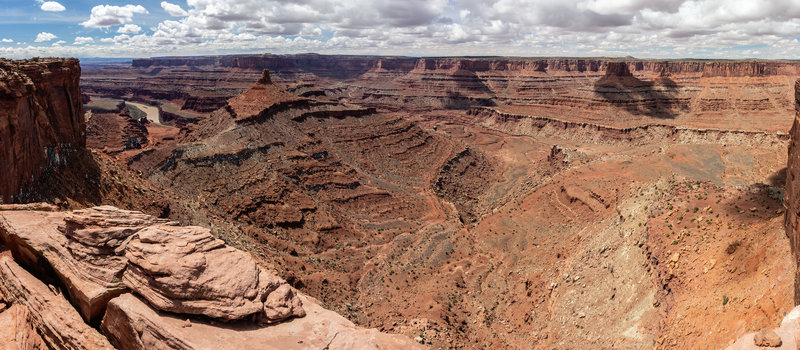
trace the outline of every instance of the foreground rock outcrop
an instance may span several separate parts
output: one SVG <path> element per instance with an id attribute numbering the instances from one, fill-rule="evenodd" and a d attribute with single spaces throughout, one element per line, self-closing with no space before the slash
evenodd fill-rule
<path id="1" fill-rule="evenodd" d="M 20 266 L 7 254 L 3 254 L 0 258 L 0 297 L 15 306 L 19 305 L 27 310 L 27 323 L 41 336 L 48 348 L 63 349 L 112 349 L 107 339 L 94 329 L 85 324 L 78 313 L 63 296 L 43 283 Z"/>
<path id="2" fill-rule="evenodd" d="M 115 250 L 129 237 L 147 224 L 152 224 L 156 222 L 152 217 L 139 213 L 116 210 L 108 207 L 102 207 L 72 213 L 33 211 L 4 211 L 0 219 L 0 237 L 10 249 L 16 259 L 40 275 L 55 274 L 66 289 L 67 295 L 85 319 L 91 323 L 99 322 L 106 304 L 112 298 L 128 290 L 121 281 L 127 262 Z"/>
<path id="3" fill-rule="evenodd" d="M 324 309 L 307 297 L 301 297 L 308 313 L 306 317 L 295 319 L 289 322 L 259 328 L 247 323 L 216 324 L 205 320 L 195 320 L 189 321 L 185 318 L 155 310 L 134 295 L 126 294 L 111 301 L 101 327 L 115 345 L 121 349 L 262 349 L 266 348 L 285 349 L 411 349 L 420 347 L 407 337 L 382 334 L 376 330 L 359 329 L 349 321 L 334 313 Z"/>
<path id="4" fill-rule="evenodd" d="M 81 70 L 77 59 L 53 59 L 14 61 L 0 59 L 0 163 L 3 169 L 3 181 L 0 181 L 0 201 L 8 203 L 21 193 L 41 172 L 45 168 L 63 164 L 66 153 L 83 148 L 85 144 L 85 123 L 83 115 L 79 81 Z"/>
<path id="5" fill-rule="evenodd" d="M 261 268 L 249 254 L 226 245 L 203 227 L 181 227 L 175 223 L 137 212 L 127 211 L 107 206 L 69 212 L 27 210 L 37 206 L 22 206 L 17 210 L 0 211 L 0 237 L 9 250 L 0 254 L 0 302 L 12 305 L 7 311 L 0 310 L 0 329 L 14 329 L 15 335 L 0 334 L 13 348 L 30 349 L 45 346 L 60 349 L 102 349 L 115 347 L 122 349 L 176 349 L 263 348 L 265 343 L 274 348 L 350 348 L 356 346 L 408 348 L 418 346 L 408 338 L 361 329 L 340 316 L 319 306 L 316 301 L 300 294 L 279 277 Z M 27 266 L 37 277 L 22 268 L 17 261 Z M 100 324 L 101 333 L 91 326 Z"/>

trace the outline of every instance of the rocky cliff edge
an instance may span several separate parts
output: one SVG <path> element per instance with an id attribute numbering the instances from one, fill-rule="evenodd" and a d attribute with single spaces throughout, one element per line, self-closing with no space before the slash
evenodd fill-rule
<path id="1" fill-rule="evenodd" d="M 0 164 L 3 170 L 3 181 L 0 181 L 0 203 L 10 203 L 34 181 L 42 171 L 48 167 L 63 165 L 67 158 L 66 154 L 76 149 L 82 149 L 85 145 L 85 127 L 79 83 L 81 71 L 78 59 L 41 59 L 16 61 L 0 59 Z"/>
<path id="2" fill-rule="evenodd" d="M 322 349 L 408 349 L 420 346 L 407 337 L 360 328 L 339 315 L 322 307 L 312 298 L 301 294 L 276 275 L 261 268 L 249 254 L 229 246 L 212 236 L 208 228 L 185 226 L 141 213 L 104 206 L 69 212 L 56 211 L 55 207 L 44 205 L 0 206 L 0 330 L 0 343 L 23 349 L 47 348 L 64 349 Z"/>

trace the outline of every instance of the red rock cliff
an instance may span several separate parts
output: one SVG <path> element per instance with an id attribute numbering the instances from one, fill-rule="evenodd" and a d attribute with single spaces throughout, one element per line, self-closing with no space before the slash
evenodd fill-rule
<path id="1" fill-rule="evenodd" d="M 353 78 L 366 72 L 378 69 L 404 74 L 413 70 L 417 72 L 441 70 L 468 71 L 476 73 L 491 72 L 528 73 L 532 72 L 553 73 L 603 73 L 608 67 L 617 64 L 626 64 L 633 73 L 646 73 L 695 74 L 706 77 L 741 77 L 783 75 L 800 75 L 800 63 L 788 61 L 762 61 L 756 60 L 742 61 L 670 60 L 643 60 L 631 59 L 627 60 L 598 58 L 540 58 L 470 57 L 440 57 L 420 58 L 396 56 L 387 57 L 373 56 L 303 54 L 291 55 L 265 55 L 240 55 L 193 57 L 173 57 L 137 59 L 132 62 L 133 67 L 208 66 L 260 70 L 267 69 L 278 72 L 307 72 L 322 76 L 341 78 Z"/>
<path id="2" fill-rule="evenodd" d="M 0 60 L 0 170 L 0 202 L 9 202 L 37 177 L 44 168 L 64 164 L 64 153 L 85 146 L 85 122 L 82 110 L 82 103 L 79 85 L 80 68 L 78 59 L 44 59 L 35 61 L 22 61 Z"/>
<path id="3" fill-rule="evenodd" d="M 796 260 L 800 258 L 800 227 L 798 227 L 798 218 L 800 218 L 800 148 L 800 110 L 800 79 L 795 84 L 795 117 L 793 125 L 790 132 L 791 136 L 788 154 L 788 159 L 785 190 L 786 191 L 785 204 L 787 209 L 785 215 L 785 229 L 790 242 L 793 255 Z M 800 282 L 800 272 L 796 272 L 795 283 L 795 304 L 800 304 L 800 289 L 798 289 L 798 282 Z"/>
<path id="4" fill-rule="evenodd" d="M 793 257 L 797 262 L 800 257 L 800 227 L 798 227 L 798 218 L 800 218 L 800 148 L 800 92 L 800 79 L 795 84 L 795 118 L 790 133 L 790 143 L 789 147 L 785 189 L 786 193 L 785 200 L 786 209 L 784 219 L 785 229 L 790 242 Z M 751 350 L 769 348 L 794 349 L 800 348 L 800 306 L 796 306 L 790 313 L 785 313 L 779 328 L 773 330 L 765 329 L 757 333 L 749 333 L 744 335 L 735 342 L 726 348 L 726 350 Z M 800 291 L 798 287 L 800 280 L 800 272 L 796 268 L 795 273 L 794 300 L 795 305 L 800 304 Z"/>

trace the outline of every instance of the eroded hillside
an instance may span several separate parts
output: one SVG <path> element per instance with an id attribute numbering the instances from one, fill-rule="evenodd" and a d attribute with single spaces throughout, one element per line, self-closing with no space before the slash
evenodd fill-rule
<path id="1" fill-rule="evenodd" d="M 85 69 L 84 90 L 92 105 L 102 98 L 135 101 L 159 107 L 161 123 L 146 123 L 147 141 L 127 148 L 111 139 L 96 140 L 114 164 L 141 177 L 139 181 L 170 199 L 165 217 L 210 227 L 225 241 L 253 252 L 288 282 L 361 325 L 407 335 L 435 348 L 613 348 L 719 348 L 751 330 L 774 326 L 793 305 L 795 264 L 783 226 L 783 185 L 794 102 L 792 86 L 800 65 L 788 61 L 653 61 L 586 59 L 416 58 L 306 55 L 286 56 L 265 55 L 135 60 L 131 68 Z M 128 123 L 121 110 L 113 126 Z M 107 116 L 87 123 L 110 123 Z"/>
<path id="2" fill-rule="evenodd" d="M 196 208 L 183 210 L 180 194 L 150 182 L 109 156 L 146 147 L 158 147 L 175 136 L 165 137 L 166 126 L 147 127 L 147 113 L 130 104 L 120 103 L 118 113 L 86 114 L 91 133 L 89 145 L 103 145 L 103 153 L 86 150 L 85 122 L 78 82 L 80 67 L 74 58 L 0 62 L 1 135 L 6 150 L 0 164 L 3 169 L 2 200 L 17 201 L 45 200 L 52 203 L 0 204 L 0 344 L 3 349 L 202 349 L 222 348 L 261 349 L 265 344 L 277 348 L 323 348 L 332 349 L 377 348 L 405 349 L 421 347 L 412 338 L 361 328 L 334 312 L 323 308 L 317 300 L 298 291 L 249 252 L 234 248 L 212 234 L 211 225 L 219 236 L 229 239 L 242 231 L 229 224 L 214 225 L 212 212 Z M 167 216 L 206 217 L 206 227 L 181 225 Z M 159 214 L 158 218 L 139 211 L 127 211 L 99 203 L 112 203 Z M 91 207 L 67 212 L 64 207 Z"/>

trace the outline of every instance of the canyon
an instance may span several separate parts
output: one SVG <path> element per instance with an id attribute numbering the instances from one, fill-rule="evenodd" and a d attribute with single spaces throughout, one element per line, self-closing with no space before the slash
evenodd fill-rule
<path id="1" fill-rule="evenodd" d="M 3 61 L 3 107 L 0 130 L 11 181 L 3 184 L 1 214 L 0 297 L 9 307 L 0 314 L 0 323 L 14 325 L 19 344 L 54 344 L 79 331 L 98 344 L 77 347 L 155 348 L 212 348 L 225 339 L 284 341 L 287 348 L 340 347 L 520 348 L 713 348 L 752 345 L 756 330 L 777 328 L 785 344 L 792 344 L 798 281 L 797 116 L 799 63 L 787 61 L 642 60 L 623 58 L 384 57 L 269 54 L 135 59 L 128 65 L 78 65 L 77 60 Z M 158 117 L 142 112 L 137 106 L 157 108 Z M 43 303 L 58 305 L 59 315 L 42 308 Z M 291 333 L 300 328 L 326 331 Z"/>

